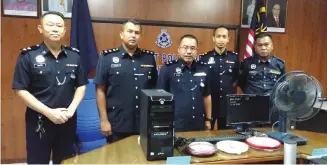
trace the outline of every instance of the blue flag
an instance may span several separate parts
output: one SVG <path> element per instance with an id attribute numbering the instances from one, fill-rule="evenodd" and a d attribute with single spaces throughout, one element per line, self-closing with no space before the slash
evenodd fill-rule
<path id="1" fill-rule="evenodd" d="M 73 2 L 72 11 L 71 28 L 70 43 L 71 47 L 75 47 L 75 48 L 79 49 L 80 53 L 81 61 L 82 59 L 83 66 L 87 74 L 91 72 L 93 67 L 95 66 L 97 62 L 98 56 L 93 30 L 87 0 L 74 0 Z"/>

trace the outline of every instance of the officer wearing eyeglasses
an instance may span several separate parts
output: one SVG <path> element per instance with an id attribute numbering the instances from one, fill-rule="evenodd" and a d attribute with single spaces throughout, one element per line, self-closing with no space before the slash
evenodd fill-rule
<path id="1" fill-rule="evenodd" d="M 215 48 L 212 50 L 200 56 L 200 60 L 208 66 L 212 76 L 211 75 L 210 79 L 212 98 L 212 117 L 213 117 L 212 121 L 213 129 L 226 129 L 226 94 L 231 94 L 236 93 L 236 82 L 238 78 L 239 68 L 239 56 L 235 53 L 227 50 L 227 45 L 229 41 L 229 33 L 226 27 L 221 26 L 215 29 L 212 38 Z"/>
<path id="2" fill-rule="evenodd" d="M 205 65 L 195 61 L 198 49 L 198 41 L 194 35 L 184 35 L 180 40 L 180 44 L 178 48 L 178 52 L 180 57 L 178 60 L 169 62 L 161 68 L 157 84 L 157 89 L 163 89 L 173 94 L 174 96 L 174 113 L 175 131 L 194 131 L 207 129 L 211 129 L 211 99 L 208 70 Z"/>

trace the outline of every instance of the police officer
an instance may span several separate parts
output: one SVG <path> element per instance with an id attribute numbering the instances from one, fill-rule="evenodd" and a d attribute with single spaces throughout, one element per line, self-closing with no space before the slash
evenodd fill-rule
<path id="1" fill-rule="evenodd" d="M 101 122 L 101 130 L 103 135 L 107 137 L 107 142 L 113 142 L 134 134 L 138 134 L 140 127 L 140 93 L 141 89 L 151 88 L 155 88 L 157 80 L 157 76 L 156 63 L 152 52 L 138 48 L 138 44 L 140 39 L 141 26 L 137 21 L 129 20 L 123 24 L 120 36 L 123 44 L 120 47 L 103 51 L 99 58 L 94 79 L 96 86 L 97 103 Z"/>
<path id="2" fill-rule="evenodd" d="M 212 101 L 212 117 L 213 117 L 212 121 L 213 129 L 226 129 L 226 94 L 232 94 L 236 92 L 236 82 L 238 78 L 239 68 L 239 59 L 238 54 L 230 51 L 227 51 L 226 47 L 229 41 L 229 33 L 227 27 L 220 26 L 214 30 L 212 39 L 214 44 L 214 49 L 200 56 L 200 61 L 206 64 L 209 68 L 211 77 L 210 78 Z"/>
<path id="3" fill-rule="evenodd" d="M 41 23 L 37 28 L 43 36 L 44 40 L 41 44 L 29 47 L 23 49 L 18 58 L 15 69 L 12 87 L 20 98 L 21 97 L 27 106 L 26 115 L 25 114 L 26 125 L 27 164 L 48 164 L 50 159 L 51 151 L 52 155 L 53 164 L 59 164 L 64 159 L 72 155 L 72 146 L 74 141 L 76 128 L 76 118 L 75 111 L 84 96 L 86 85 L 88 82 L 86 73 L 84 71 L 77 49 L 61 45 L 60 43 L 64 36 L 66 30 L 65 26 L 64 17 L 61 13 L 55 12 L 47 12 L 41 18 Z"/>
<path id="4" fill-rule="evenodd" d="M 244 59 L 241 64 L 240 69 L 240 76 L 239 85 L 244 93 L 251 94 L 267 94 L 271 93 L 271 91 L 275 83 L 285 72 L 285 65 L 284 61 L 276 57 L 271 55 L 273 48 L 272 36 L 268 33 L 259 33 L 255 38 L 255 55 L 249 58 Z"/>
<path id="5" fill-rule="evenodd" d="M 285 65 L 284 61 L 276 57 L 271 55 L 273 48 L 272 36 L 268 33 L 259 33 L 255 38 L 255 46 L 254 44 L 255 51 L 255 55 L 251 57 L 244 59 L 241 64 L 240 69 L 240 74 L 239 85 L 245 94 L 259 94 L 268 95 L 271 93 L 272 89 L 276 82 L 281 76 L 285 74 Z M 274 122 L 278 120 L 278 113 L 274 113 L 270 112 L 271 116 L 270 117 L 271 121 Z M 280 113 L 279 115 L 281 118 L 283 114 Z"/>
<path id="6" fill-rule="evenodd" d="M 191 131 L 202 130 L 211 128 L 211 101 L 210 88 L 208 80 L 208 71 L 205 65 L 195 61 L 198 49 L 198 42 L 195 36 L 191 35 L 184 35 L 180 40 L 180 44 L 178 48 L 178 52 L 180 57 L 177 61 L 169 62 L 161 68 L 158 80 L 157 89 L 163 89 L 173 94 L 174 96 L 174 113 L 175 131 Z"/>

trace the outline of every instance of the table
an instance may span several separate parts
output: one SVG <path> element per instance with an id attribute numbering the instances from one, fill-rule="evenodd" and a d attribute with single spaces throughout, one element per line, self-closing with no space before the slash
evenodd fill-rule
<path id="1" fill-rule="evenodd" d="M 145 157 L 141 148 L 137 142 L 138 136 L 131 136 L 114 143 L 108 144 L 97 149 L 77 156 L 63 161 L 62 164 L 75 164 L 73 163 L 82 164 L 164 164 L 167 162 L 165 160 L 159 161 L 147 161 Z M 258 163 L 263 162 L 283 160 L 283 148 L 273 152 L 261 151 L 254 149 L 250 148 L 248 152 L 240 155 L 233 155 L 227 154 L 220 152 L 216 153 L 214 156 L 205 158 L 196 157 L 192 157 L 191 163 L 205 163 L 209 164 L 214 163 L 227 163 L 231 164 L 244 163 Z M 312 151 L 316 148 L 327 148 L 327 134 L 304 131 L 294 130 L 290 132 L 304 137 L 308 139 L 308 143 L 305 145 L 296 147 L 301 160 L 307 156 L 311 155 Z M 188 132 L 184 132 L 176 133 L 177 136 L 187 137 L 196 137 L 211 136 L 229 134 L 234 134 L 236 130 L 220 130 L 216 131 L 208 131 Z M 271 131 L 267 128 L 261 128 L 259 129 L 255 129 L 262 132 Z M 174 149 L 174 156 L 181 156 L 181 153 Z"/>

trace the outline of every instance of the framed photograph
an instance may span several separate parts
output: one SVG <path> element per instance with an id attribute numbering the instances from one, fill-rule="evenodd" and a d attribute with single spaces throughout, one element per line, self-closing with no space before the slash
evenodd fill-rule
<path id="1" fill-rule="evenodd" d="M 267 31 L 270 32 L 279 32 L 283 33 L 286 31 L 287 15 L 287 0 L 268 0 L 266 1 L 267 9 L 267 21 L 266 19 L 267 27 Z"/>
<path id="2" fill-rule="evenodd" d="M 255 7 L 256 0 L 242 0 L 242 4 L 241 19 L 241 27 L 244 28 L 249 28 L 251 23 L 252 18 Z"/>
<path id="3" fill-rule="evenodd" d="M 2 15 L 5 16 L 12 16 L 29 17 L 38 17 L 39 15 L 38 9 L 39 5 L 39 1 L 37 0 L 2 0 L 2 5 L 1 3 L 2 9 Z"/>
<path id="4" fill-rule="evenodd" d="M 41 7 L 42 5 L 42 14 L 48 11 L 56 11 L 62 13 L 65 17 L 66 18 L 71 18 L 72 14 L 72 8 L 73 0 L 41 0 L 42 2 Z"/>

